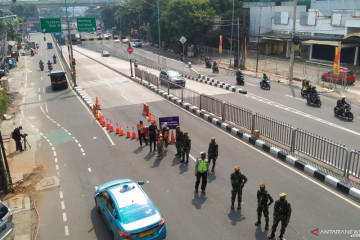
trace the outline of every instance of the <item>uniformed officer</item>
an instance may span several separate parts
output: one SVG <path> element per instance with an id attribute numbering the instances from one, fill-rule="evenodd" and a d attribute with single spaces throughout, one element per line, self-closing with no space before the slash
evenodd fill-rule
<path id="1" fill-rule="evenodd" d="M 273 199 L 269 193 L 265 190 L 265 183 L 261 182 L 259 187 L 261 188 L 257 191 L 257 200 L 258 204 L 257 211 L 258 220 L 255 224 L 255 226 L 257 226 L 261 224 L 261 216 L 263 212 L 266 221 L 265 230 L 268 230 L 269 214 L 268 207 L 273 203 Z"/>
<path id="2" fill-rule="evenodd" d="M 140 121 L 138 125 L 137 126 L 138 133 L 139 137 L 140 145 L 142 148 L 142 139 L 144 139 L 145 144 L 148 145 L 147 140 L 145 136 L 145 132 L 144 128 L 143 121 Z"/>
<path id="3" fill-rule="evenodd" d="M 242 195 L 242 190 L 244 186 L 247 181 L 247 177 L 245 175 L 241 174 L 239 166 L 235 166 L 234 171 L 235 172 L 231 174 L 230 178 L 232 186 L 231 199 L 231 209 L 234 209 L 234 203 L 236 198 L 236 194 L 238 197 L 238 209 L 241 209 Z"/>
<path id="4" fill-rule="evenodd" d="M 182 160 L 179 162 L 184 162 L 185 160 L 185 164 L 188 164 L 189 157 L 189 153 L 191 149 L 191 140 L 188 136 L 188 132 L 184 132 L 184 134 L 182 144 Z M 185 155 L 186 157 L 186 162 L 185 159 Z"/>
<path id="5" fill-rule="evenodd" d="M 268 239 L 274 239 L 276 230 L 279 222 L 281 221 L 281 228 L 279 238 L 281 240 L 283 240 L 283 236 L 285 232 L 285 230 L 290 220 L 291 214 L 291 207 L 290 203 L 287 202 L 286 197 L 286 193 L 282 193 L 278 196 L 280 197 L 279 199 L 275 201 L 274 207 L 273 220 L 272 231 L 271 235 L 268 236 Z"/>
<path id="6" fill-rule="evenodd" d="M 168 146 L 169 134 L 169 128 L 167 127 L 167 123 L 164 123 L 162 128 L 162 132 L 164 144 L 164 149 L 166 150 Z"/>
<path id="7" fill-rule="evenodd" d="M 161 159 L 163 158 L 163 137 L 161 133 L 159 133 L 157 137 L 158 138 L 157 149 L 158 153 L 157 157 Z"/>
<path id="8" fill-rule="evenodd" d="M 154 145 L 154 151 L 156 151 L 157 130 L 158 130 L 157 126 L 155 125 L 153 121 L 152 121 L 150 126 L 148 128 L 149 133 L 150 147 L 150 152 L 152 152 L 152 145 Z"/>
<path id="9" fill-rule="evenodd" d="M 213 137 L 212 136 L 211 141 L 209 144 L 208 152 L 209 166 L 210 168 L 211 162 L 212 159 L 213 163 L 212 167 L 211 172 L 214 172 L 214 170 L 216 162 L 218 155 L 218 145 L 215 141 L 215 137 Z"/>
<path id="10" fill-rule="evenodd" d="M 195 174 L 196 178 L 195 189 L 196 194 L 198 192 L 198 188 L 200 181 L 201 178 L 202 180 L 201 188 L 203 194 L 205 191 L 207 183 L 207 177 L 209 174 L 209 166 L 208 159 L 206 159 L 206 154 L 205 152 L 201 152 L 200 155 L 202 156 L 197 159 L 195 167 Z"/>
<path id="11" fill-rule="evenodd" d="M 181 151 L 182 143 L 183 133 L 180 128 L 180 126 L 177 126 L 176 129 L 176 144 L 177 154 L 176 152 L 175 156 L 180 157 L 181 157 Z"/>

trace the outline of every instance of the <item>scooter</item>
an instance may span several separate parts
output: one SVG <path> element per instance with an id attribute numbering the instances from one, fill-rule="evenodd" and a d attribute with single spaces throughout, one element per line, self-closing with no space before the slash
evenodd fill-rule
<path id="1" fill-rule="evenodd" d="M 56 58 L 53 58 L 53 63 L 56 64 Z"/>
<path id="2" fill-rule="evenodd" d="M 44 64 L 42 64 L 38 65 L 40 66 L 40 70 L 43 71 L 44 69 Z"/>
<path id="3" fill-rule="evenodd" d="M 244 86 L 245 82 L 244 81 L 244 77 L 241 73 L 241 75 L 236 76 L 236 81 L 238 85 Z"/>
<path id="4" fill-rule="evenodd" d="M 219 73 L 219 69 L 218 66 L 214 66 L 212 67 L 213 73 Z"/>
<path id="5" fill-rule="evenodd" d="M 351 105 L 349 104 L 348 103 L 345 107 L 343 113 L 341 110 L 337 105 L 334 109 L 334 112 L 335 116 L 339 116 L 345 118 L 346 118 L 350 121 L 354 121 L 353 120 L 354 117 L 352 112 L 351 111 Z"/>
<path id="6" fill-rule="evenodd" d="M 53 70 L 53 68 L 51 64 L 48 64 L 48 70 L 51 71 Z"/>
<path id="7" fill-rule="evenodd" d="M 265 81 L 263 80 L 260 81 L 260 86 L 261 88 L 266 90 L 270 90 L 271 86 L 270 85 L 270 80 L 266 79 Z"/>
<path id="8" fill-rule="evenodd" d="M 211 68 L 211 62 L 210 61 L 206 61 L 205 64 L 206 68 Z"/>
<path id="9" fill-rule="evenodd" d="M 309 104 L 313 104 L 319 106 L 317 107 L 321 107 L 322 103 L 320 99 L 320 97 L 317 93 L 312 96 L 311 94 L 309 94 L 307 96 L 307 103 Z"/>

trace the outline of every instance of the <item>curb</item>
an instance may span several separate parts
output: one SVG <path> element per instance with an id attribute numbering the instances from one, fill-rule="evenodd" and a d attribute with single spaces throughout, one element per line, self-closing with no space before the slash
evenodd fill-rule
<path id="1" fill-rule="evenodd" d="M 218 119 L 202 111 L 197 107 L 186 102 L 182 102 L 179 98 L 170 94 L 170 95 L 165 91 L 156 88 L 156 86 L 143 82 L 142 82 L 134 77 L 131 77 L 90 57 L 89 58 L 114 71 L 142 85 L 192 113 L 213 124 L 223 129 L 227 132 L 234 136 L 244 140 L 284 162 L 295 167 L 310 176 L 320 181 L 325 183 L 340 192 L 359 201 L 360 201 L 360 190 L 345 183 L 340 180 L 317 169 L 312 166 L 307 164 L 293 156 L 282 151 L 276 147 L 272 147 L 263 141 L 253 137 L 249 134 L 243 132 L 233 126 Z M 192 77 L 188 78 L 190 79 L 205 82 L 208 84 L 236 92 L 247 94 L 246 90 L 239 89 L 224 83 L 209 78 L 201 75 L 201 79 Z M 93 106 L 91 101 L 80 87 L 75 87 L 77 92 L 88 105 L 91 110 Z M 149 66 L 142 64 L 142 65 L 160 70 L 160 68 Z"/>

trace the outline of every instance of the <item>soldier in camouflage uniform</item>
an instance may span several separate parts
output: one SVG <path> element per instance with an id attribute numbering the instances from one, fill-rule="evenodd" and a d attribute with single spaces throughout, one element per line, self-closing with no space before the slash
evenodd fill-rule
<path id="1" fill-rule="evenodd" d="M 210 168 L 211 160 L 213 161 L 213 165 L 212 166 L 211 172 L 214 172 L 214 170 L 216 162 L 218 155 L 218 145 L 215 141 L 215 137 L 212 137 L 211 140 L 210 145 L 209 143 L 208 154 L 209 166 Z"/>
<path id="2" fill-rule="evenodd" d="M 182 143 L 183 133 L 180 129 L 180 126 L 177 126 L 176 129 L 176 146 L 177 152 L 175 156 L 180 157 L 181 157 Z"/>
<path id="3" fill-rule="evenodd" d="M 280 199 L 275 201 L 273 217 L 274 218 L 273 222 L 272 231 L 271 235 L 268 236 L 268 239 L 274 239 L 276 230 L 277 227 L 279 222 L 281 221 L 281 228 L 279 238 L 281 240 L 283 240 L 283 236 L 286 228 L 290 220 L 291 214 L 291 207 L 290 203 L 287 202 L 286 197 L 286 193 L 281 193 L 280 195 Z"/>
<path id="4" fill-rule="evenodd" d="M 237 165 L 234 169 L 234 173 L 231 174 L 230 178 L 232 186 L 231 199 L 231 209 L 234 209 L 234 204 L 236 197 L 237 194 L 238 196 L 238 209 L 241 209 L 242 195 L 242 190 L 244 186 L 244 185 L 247 181 L 247 177 L 245 175 L 241 174 L 240 169 Z"/>
<path id="5" fill-rule="evenodd" d="M 268 230 L 269 217 L 269 213 L 268 209 L 271 204 L 273 203 L 273 199 L 269 193 L 265 190 L 265 183 L 262 182 L 259 187 L 261 187 L 260 188 L 257 193 L 257 197 L 258 205 L 257 210 L 258 220 L 255 224 L 255 226 L 257 226 L 261 224 L 261 217 L 263 211 L 264 215 L 266 221 L 265 230 Z"/>
<path id="6" fill-rule="evenodd" d="M 184 162 L 185 160 L 185 164 L 188 164 L 189 160 L 189 153 L 191 149 L 191 140 L 188 136 L 188 132 L 184 132 L 182 144 L 182 160 L 179 162 Z M 185 155 L 186 157 L 186 162 L 185 159 Z"/>

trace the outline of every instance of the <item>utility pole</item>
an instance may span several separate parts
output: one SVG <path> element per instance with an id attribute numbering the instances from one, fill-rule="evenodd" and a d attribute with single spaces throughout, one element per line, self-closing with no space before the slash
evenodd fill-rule
<path id="1" fill-rule="evenodd" d="M 258 68 L 258 63 L 259 53 L 259 49 L 260 35 L 261 37 L 260 31 L 262 11 L 262 6 L 261 8 L 260 17 L 259 26 L 258 35 L 257 50 L 256 66 L 256 76 L 257 78 Z"/>
<path id="2" fill-rule="evenodd" d="M 72 40 L 71 36 L 70 23 L 68 17 L 68 11 L 67 4 L 67 0 L 65 0 L 66 16 L 67 23 L 68 27 L 68 41 L 69 41 L 71 57 L 69 65 L 71 66 L 71 70 L 73 66 L 72 65 L 73 53 Z M 76 87 L 77 86 L 76 81 L 76 74 L 73 73 L 72 76 L 73 74 L 73 79 L 74 87 Z"/>
<path id="3" fill-rule="evenodd" d="M 294 60 L 295 56 L 295 45 L 293 41 L 294 35 L 295 37 L 296 20 L 296 12 L 297 0 L 294 0 L 293 17 L 293 25 L 291 37 L 291 48 L 290 59 L 289 76 L 289 80 L 292 81 L 293 79 Z"/>
<path id="4" fill-rule="evenodd" d="M 232 16 L 232 20 L 231 27 L 232 25 L 231 30 L 231 39 L 230 54 L 230 67 L 231 65 L 232 50 L 233 42 L 233 31 L 234 15 L 234 0 L 233 1 Z"/>
<path id="5" fill-rule="evenodd" d="M 158 27 L 159 41 L 159 54 L 161 51 L 161 47 L 160 32 L 160 10 L 159 1 L 157 1 L 158 18 Z"/>
<path id="6" fill-rule="evenodd" d="M 237 28 L 238 26 L 237 30 L 238 36 L 237 35 L 238 41 L 237 46 L 238 44 L 237 59 L 238 59 L 237 64 L 237 68 L 239 68 L 240 64 L 240 41 L 239 26 L 239 17 L 238 15 L 237 22 Z"/>

